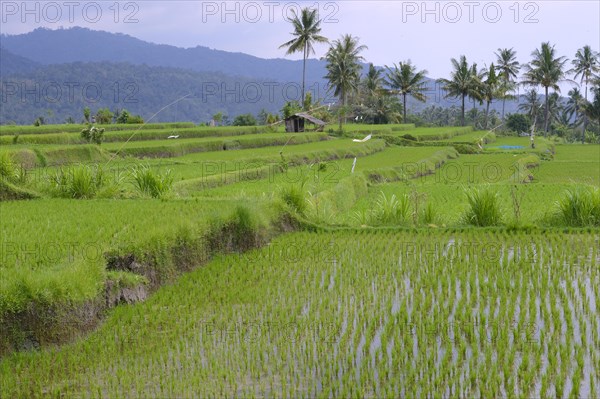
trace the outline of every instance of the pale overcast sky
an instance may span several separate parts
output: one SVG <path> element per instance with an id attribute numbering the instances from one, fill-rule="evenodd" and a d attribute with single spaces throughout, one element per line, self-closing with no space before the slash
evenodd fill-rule
<path id="1" fill-rule="evenodd" d="M 290 39 L 291 26 L 283 17 L 292 10 L 307 6 L 317 8 L 323 21 L 322 34 L 331 39 L 338 38 L 341 34 L 351 33 L 369 48 L 364 53 L 366 60 L 377 65 L 389 65 L 410 58 L 419 68 L 428 70 L 431 78 L 446 76 L 450 70 L 450 58 L 465 54 L 469 62 L 477 62 L 481 67 L 495 60 L 493 52 L 500 47 L 514 47 L 521 62 L 529 61 L 531 52 L 545 40 L 555 44 L 559 54 L 572 58 L 578 48 L 588 44 L 595 50 L 600 49 L 600 1 L 355 1 L 229 1 L 192 1 L 132 1 L 126 2 L 104 1 L 45 1 L 41 2 L 1 1 L 2 34 L 15 34 L 28 32 L 38 27 L 53 28 L 79 26 L 97 30 L 125 33 L 150 42 L 186 47 L 200 45 L 223 50 L 246 53 L 265 58 L 285 57 L 284 51 L 277 49 L 279 45 Z M 326 45 L 318 45 L 315 57 L 321 57 L 326 50 Z M 301 55 L 287 58 L 298 59 Z"/>

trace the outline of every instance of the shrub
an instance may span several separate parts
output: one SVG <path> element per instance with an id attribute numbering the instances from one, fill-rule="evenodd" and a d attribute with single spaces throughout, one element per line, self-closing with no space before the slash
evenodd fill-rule
<path id="1" fill-rule="evenodd" d="M 408 195 L 403 195 L 399 198 L 394 194 L 389 198 L 381 191 L 378 200 L 377 200 L 372 214 L 373 222 L 377 224 L 403 224 L 408 220 L 410 213 L 410 203 Z"/>
<path id="2" fill-rule="evenodd" d="M 528 116 L 523 114 L 509 114 L 507 117 L 506 127 L 511 131 L 518 133 L 524 132 L 528 132 L 531 126 L 531 122 Z"/>
<path id="3" fill-rule="evenodd" d="M 5 179 L 9 181 L 13 181 L 17 180 L 18 176 L 18 170 L 9 153 L 5 152 L 0 152 L 0 178 Z"/>
<path id="4" fill-rule="evenodd" d="M 263 235 L 259 221 L 252 213 L 249 209 L 243 206 L 237 206 L 232 216 L 224 220 L 220 218 L 214 218 L 209 221 L 209 227 L 206 234 L 206 238 L 210 251 L 215 252 L 242 252 L 260 246 L 263 241 Z"/>
<path id="5" fill-rule="evenodd" d="M 85 139 L 88 142 L 92 142 L 99 145 L 101 144 L 104 138 L 104 128 L 98 128 L 94 126 L 89 125 L 81 131 L 81 137 Z"/>
<path id="6" fill-rule="evenodd" d="M 132 168 L 132 181 L 135 187 L 141 194 L 150 196 L 154 198 L 158 198 L 161 197 L 171 190 L 174 180 L 170 169 L 163 174 L 153 172 L 148 165 L 140 165 Z"/>
<path id="7" fill-rule="evenodd" d="M 437 221 L 438 216 L 435 207 L 434 207 L 432 202 L 427 202 L 427 203 L 423 209 L 421 215 L 421 219 L 424 224 L 435 224 Z"/>
<path id="8" fill-rule="evenodd" d="M 93 198 L 99 189 L 107 183 L 107 177 L 100 165 L 94 167 L 83 165 L 71 167 L 65 169 L 61 168 L 51 179 L 52 190 L 59 196 L 63 197 L 79 199 L 86 199 Z"/>
<path id="9" fill-rule="evenodd" d="M 600 189 L 596 187 L 579 186 L 572 189 L 568 189 L 564 195 L 556 202 L 559 223 L 573 227 L 600 226 Z"/>
<path id="10" fill-rule="evenodd" d="M 490 189 L 489 187 L 485 187 L 481 188 L 475 188 L 465 191 L 469 207 L 464 216 L 464 221 L 468 224 L 479 226 L 492 226 L 500 224 L 501 220 L 501 212 L 498 194 Z"/>
<path id="11" fill-rule="evenodd" d="M 257 124 L 256 118 L 251 114 L 243 114 L 235 117 L 233 124 L 235 126 L 256 126 Z"/>
<path id="12" fill-rule="evenodd" d="M 303 184 L 299 185 L 291 185 L 281 191 L 280 196 L 284 203 L 289 207 L 299 214 L 303 216 L 306 211 L 308 206 L 303 190 Z"/>

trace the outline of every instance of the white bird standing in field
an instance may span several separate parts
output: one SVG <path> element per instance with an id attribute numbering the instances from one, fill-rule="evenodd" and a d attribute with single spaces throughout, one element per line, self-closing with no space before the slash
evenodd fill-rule
<path id="1" fill-rule="evenodd" d="M 369 135 L 365 137 L 365 138 L 361 140 L 357 139 L 353 139 L 353 142 L 360 142 L 362 143 L 367 141 L 371 139 L 372 135 L 370 133 Z"/>
<path id="2" fill-rule="evenodd" d="M 179 135 L 172 135 L 168 136 L 168 139 L 175 139 L 179 138 Z"/>

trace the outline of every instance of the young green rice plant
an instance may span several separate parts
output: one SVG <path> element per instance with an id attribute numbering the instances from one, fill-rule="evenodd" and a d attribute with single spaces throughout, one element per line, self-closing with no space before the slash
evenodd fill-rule
<path id="1" fill-rule="evenodd" d="M 562 224 L 573 227 L 596 226 L 600 226 L 600 190 L 598 187 L 584 186 L 579 186 L 567 190 L 561 198 L 556 203 L 558 221 Z"/>
<path id="2" fill-rule="evenodd" d="M 174 178 L 170 169 L 168 169 L 165 173 L 161 173 L 152 171 L 149 165 L 140 165 L 133 167 L 131 172 L 132 182 L 135 188 L 143 195 L 149 196 L 154 198 L 158 198 L 162 197 L 170 191 L 173 185 Z"/>
<path id="3" fill-rule="evenodd" d="M 498 194 L 489 187 L 476 187 L 465 191 L 469 207 L 463 217 L 465 223 L 477 226 L 492 226 L 500 224 L 502 219 Z"/>

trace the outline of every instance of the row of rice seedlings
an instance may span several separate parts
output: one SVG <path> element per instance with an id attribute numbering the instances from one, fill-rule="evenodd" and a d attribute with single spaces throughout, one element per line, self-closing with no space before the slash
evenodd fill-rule
<path id="1" fill-rule="evenodd" d="M 399 242 L 433 240 L 441 245 L 450 239 L 475 241 L 475 233 L 432 234 L 364 233 L 349 232 L 333 234 L 296 234 L 275 240 L 268 259 L 258 250 L 247 256 L 224 257 L 182 279 L 176 286 L 164 288 L 147 303 L 120 309 L 108 323 L 89 339 L 64 350 L 24 356 L 1 366 L 3 376 L 10 369 L 34 393 L 41 389 L 94 396 L 349 396 L 530 396 L 536 394 L 536 383 L 541 379 L 541 396 L 563 396 L 577 393 L 586 397 L 597 380 L 597 363 L 586 366 L 585 357 L 593 358 L 599 347 L 598 342 L 576 337 L 576 326 L 597 321 L 597 313 L 587 314 L 576 289 L 586 277 L 597 283 L 599 271 L 562 263 L 563 254 L 547 255 L 560 246 L 561 236 L 506 236 L 494 233 L 478 233 L 479 239 L 500 242 L 507 247 L 527 237 L 545 254 L 533 261 L 517 263 L 505 274 L 497 262 L 467 262 L 468 252 L 452 258 L 421 261 L 406 256 L 401 263 L 393 250 Z M 332 242 L 325 262 L 299 258 L 291 260 L 284 249 L 300 242 L 308 248 L 320 242 Z M 538 338 L 531 340 L 529 327 L 539 316 L 545 322 Z M 24 388 L 10 380 L 3 392 L 24 392 Z M 580 235 L 581 247 L 594 244 L 591 235 Z M 270 321 L 278 328 L 265 328 Z M 252 329 L 252 322 L 263 329 Z"/>

